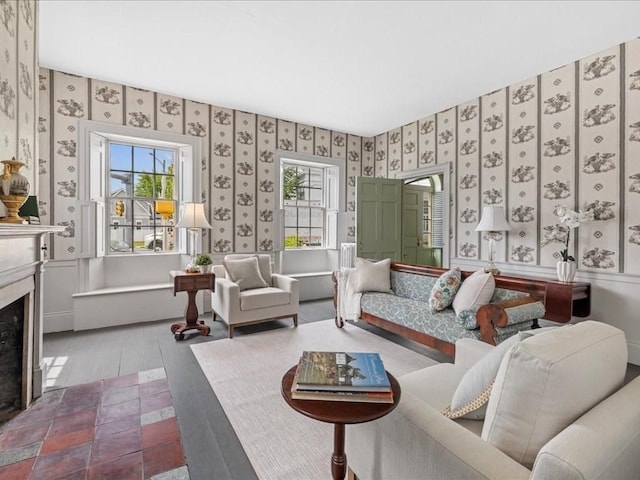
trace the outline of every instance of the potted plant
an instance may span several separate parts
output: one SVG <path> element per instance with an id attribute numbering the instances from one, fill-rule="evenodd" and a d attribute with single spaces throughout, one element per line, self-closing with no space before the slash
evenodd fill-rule
<path id="1" fill-rule="evenodd" d="M 209 254 L 202 253 L 197 256 L 195 263 L 200 269 L 201 273 L 210 273 L 213 262 Z"/>

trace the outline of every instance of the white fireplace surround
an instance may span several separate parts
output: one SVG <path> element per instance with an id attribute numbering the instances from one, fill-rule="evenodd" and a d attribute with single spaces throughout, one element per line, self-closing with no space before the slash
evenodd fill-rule
<path id="1" fill-rule="evenodd" d="M 24 309 L 24 325 L 22 375 L 22 408 L 28 407 L 32 400 L 42 395 L 44 378 L 46 378 L 42 356 L 42 343 L 43 337 L 42 310 L 43 300 L 41 287 L 45 261 L 44 237 L 49 234 L 64 230 L 64 227 L 0 224 L 0 309 L 25 296 Z"/>

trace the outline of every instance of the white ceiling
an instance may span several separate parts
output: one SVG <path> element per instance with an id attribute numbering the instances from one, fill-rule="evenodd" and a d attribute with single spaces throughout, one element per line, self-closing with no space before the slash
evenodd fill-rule
<path id="1" fill-rule="evenodd" d="M 40 63 L 43 67 L 147 89 L 199 101 L 364 136 L 375 135 L 631 39 L 640 35 L 640 1 L 314 1 L 40 0 Z"/>

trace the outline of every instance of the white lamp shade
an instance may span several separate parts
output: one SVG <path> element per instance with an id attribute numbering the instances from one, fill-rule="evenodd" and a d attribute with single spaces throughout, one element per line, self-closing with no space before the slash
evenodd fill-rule
<path id="1" fill-rule="evenodd" d="M 181 218 L 176 225 L 176 228 L 205 229 L 211 229 L 212 227 L 207 221 L 204 210 L 204 204 L 200 203 L 185 203 Z"/>
<path id="2" fill-rule="evenodd" d="M 508 231 L 512 229 L 505 219 L 504 207 L 488 206 L 484 206 L 481 219 L 474 231 L 486 231 L 491 232 Z"/>

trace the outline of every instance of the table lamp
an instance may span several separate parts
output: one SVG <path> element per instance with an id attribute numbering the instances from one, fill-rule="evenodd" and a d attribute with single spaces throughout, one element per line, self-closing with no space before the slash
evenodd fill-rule
<path id="1" fill-rule="evenodd" d="M 191 240 L 191 261 L 186 270 L 187 272 L 198 271 L 195 261 L 196 253 L 196 240 L 198 232 L 202 229 L 211 229 L 212 227 L 207 221 L 204 210 L 204 204 L 200 203 L 188 203 L 190 202 L 184 204 L 184 208 L 180 219 L 175 228 L 188 228 Z"/>
<path id="2" fill-rule="evenodd" d="M 487 232 L 487 235 L 489 243 L 489 264 L 485 267 L 484 271 L 489 272 L 495 275 L 501 273 L 494 263 L 495 249 L 495 238 L 499 232 L 512 230 L 505 218 L 504 208 L 495 206 L 484 206 L 481 219 L 474 231 Z"/>

